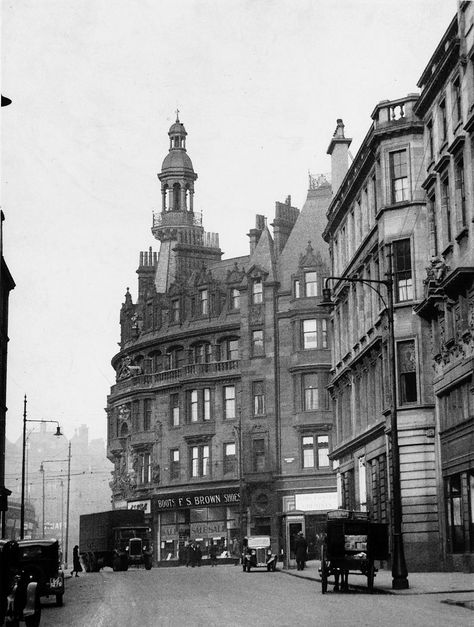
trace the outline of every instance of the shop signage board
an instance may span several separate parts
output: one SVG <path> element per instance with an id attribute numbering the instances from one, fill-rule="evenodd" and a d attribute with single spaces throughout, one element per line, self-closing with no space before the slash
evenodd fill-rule
<path id="1" fill-rule="evenodd" d="M 147 500 L 133 501 L 129 501 L 128 504 L 128 509 L 131 510 L 140 510 L 144 512 L 146 514 L 151 514 L 151 500 L 149 499 Z"/>
<path id="2" fill-rule="evenodd" d="M 190 508 L 220 506 L 227 506 L 238 505 L 240 501 L 240 494 L 238 488 L 216 490 L 188 493 L 184 492 L 154 497 L 154 505 L 155 511 L 164 511 L 177 509 Z"/>

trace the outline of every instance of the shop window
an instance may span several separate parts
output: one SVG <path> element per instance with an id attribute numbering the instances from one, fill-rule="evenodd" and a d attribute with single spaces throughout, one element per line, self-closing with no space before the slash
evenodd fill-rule
<path id="1" fill-rule="evenodd" d="M 190 452 L 191 470 L 190 474 L 192 478 L 209 476 L 210 472 L 210 458 L 209 460 L 210 450 L 209 445 L 200 445 L 196 446 L 190 446 Z"/>
<path id="2" fill-rule="evenodd" d="M 152 400 L 150 399 L 145 399 L 144 404 L 144 413 L 143 430 L 146 431 L 150 430 L 151 426 L 152 412 Z"/>
<path id="3" fill-rule="evenodd" d="M 253 416 L 260 416 L 265 414 L 265 402 L 264 381 L 257 381 L 252 383 L 253 408 Z"/>
<path id="4" fill-rule="evenodd" d="M 263 284 L 261 278 L 257 278 L 252 281 L 252 304 L 261 304 L 263 301 Z"/>
<path id="5" fill-rule="evenodd" d="M 179 449 L 170 449 L 170 479 L 174 480 L 180 478 L 180 453 Z"/>
<path id="6" fill-rule="evenodd" d="M 358 507 L 359 511 L 367 511 L 367 494 L 366 471 L 366 463 L 364 457 L 358 457 L 358 468 L 359 490 L 359 505 Z"/>
<path id="7" fill-rule="evenodd" d="M 313 411 L 319 409 L 319 398 L 318 373 L 312 373 L 308 374 L 303 374 L 303 407 L 304 411 Z"/>
<path id="8" fill-rule="evenodd" d="M 261 472 L 265 471 L 266 465 L 265 443 L 265 439 L 255 439 L 252 443 L 253 472 Z"/>
<path id="9" fill-rule="evenodd" d="M 255 330 L 251 332 L 251 351 L 252 357 L 259 357 L 264 355 L 264 339 L 263 330 Z"/>
<path id="10" fill-rule="evenodd" d="M 450 541 L 450 548 L 453 553 L 457 553 L 464 552 L 464 532 L 462 515 L 463 511 L 461 473 L 447 478 L 447 509 L 448 537 Z"/>
<path id="11" fill-rule="evenodd" d="M 393 242 L 393 264 L 394 276 L 395 298 L 397 302 L 409 301 L 413 299 L 413 281 L 412 276 L 411 253 L 410 239 L 398 240 Z"/>
<path id="12" fill-rule="evenodd" d="M 208 290 L 204 289 L 199 291 L 199 314 L 202 315 L 207 315 L 209 312 L 209 305 Z"/>
<path id="13" fill-rule="evenodd" d="M 230 443 L 224 443 L 224 474 L 235 473 L 236 469 L 236 446 L 234 442 Z"/>
<path id="14" fill-rule="evenodd" d="M 390 163 L 391 193 L 391 199 L 392 203 L 400 202 L 408 199 L 408 179 L 407 156 L 407 150 L 401 150 L 390 153 L 389 159 Z"/>
<path id="15" fill-rule="evenodd" d="M 399 390 L 400 405 L 404 405 L 417 402 L 417 380 L 416 365 L 415 340 L 402 341 L 397 343 L 398 356 Z"/>
<path id="16" fill-rule="evenodd" d="M 304 276 L 305 288 L 305 296 L 307 297 L 318 296 L 317 273 L 314 271 L 308 271 L 310 272 L 305 272 Z"/>
<path id="17" fill-rule="evenodd" d="M 231 288 L 230 293 L 230 307 L 232 310 L 236 310 L 240 309 L 240 291 L 236 288 Z"/>
<path id="18" fill-rule="evenodd" d="M 314 434 L 310 435 L 304 434 L 301 442 L 302 450 L 302 464 L 303 468 L 315 468 L 319 469 L 328 468 L 330 464 L 329 459 L 329 438 L 325 435 L 318 435 Z"/>
<path id="19" fill-rule="evenodd" d="M 224 391 L 224 419 L 235 419 L 236 415 L 236 405 L 235 390 L 235 386 L 224 386 L 223 393 Z"/>
<path id="20" fill-rule="evenodd" d="M 307 350 L 311 349 L 315 349 L 318 347 L 317 336 L 317 323 L 316 319 L 311 319 L 307 320 L 302 320 L 302 331 L 303 349 Z"/>
<path id="21" fill-rule="evenodd" d="M 170 395 L 170 419 L 171 425 L 175 427 L 180 425 L 180 417 L 179 398 L 179 394 L 175 393 Z"/>

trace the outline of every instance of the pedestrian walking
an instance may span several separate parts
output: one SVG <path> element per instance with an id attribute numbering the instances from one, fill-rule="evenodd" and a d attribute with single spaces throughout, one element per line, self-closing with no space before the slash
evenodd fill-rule
<path id="1" fill-rule="evenodd" d="M 216 566 L 217 564 L 217 547 L 212 541 L 211 544 L 209 548 L 209 552 L 210 562 L 211 566 Z"/>
<path id="2" fill-rule="evenodd" d="M 71 572 L 71 578 L 75 572 L 75 576 L 78 577 L 78 573 L 82 571 L 82 567 L 80 562 L 79 553 L 79 549 L 78 545 L 75 545 L 73 549 L 73 569 Z"/>
<path id="3" fill-rule="evenodd" d="M 198 542 L 195 546 L 195 559 L 198 567 L 202 566 L 201 565 L 202 559 L 202 551 L 199 543 Z"/>
<path id="4" fill-rule="evenodd" d="M 305 564 L 307 557 L 307 542 L 301 530 L 297 535 L 295 542 L 295 556 L 297 564 L 297 570 L 304 570 Z"/>

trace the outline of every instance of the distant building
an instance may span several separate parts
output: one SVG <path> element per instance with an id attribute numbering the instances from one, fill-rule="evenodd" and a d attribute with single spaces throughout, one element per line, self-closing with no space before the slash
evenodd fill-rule
<path id="1" fill-rule="evenodd" d="M 330 363 L 330 331 L 326 313 L 319 307 L 323 275 L 328 271 L 327 248 L 321 238 L 321 227 L 332 190 L 326 178 L 312 179 L 307 201 L 301 212 L 291 205 L 290 197 L 283 203 L 277 202 L 272 234 L 263 215 L 257 215 L 255 227 L 249 230 L 250 252 L 244 256 L 223 261 L 217 234 L 205 232 L 194 202 L 196 174 L 186 150 L 186 130 L 178 118 L 169 130 L 170 148 L 158 177 L 161 183 L 161 211 L 153 216 L 152 233 L 160 242 L 159 254 L 150 250 L 140 254 L 136 303 L 128 290 L 120 313 L 121 351 L 112 360 L 117 379 L 108 398 L 108 456 L 115 466 L 112 486 L 114 507 L 143 508 L 153 529 L 156 561 L 177 560 L 188 539 L 200 541 L 206 554 L 211 538 L 222 553 L 234 551 L 245 534 L 267 534 L 290 559 L 292 539 L 298 530 L 305 529 L 314 555 L 316 532 L 327 510 L 336 507 L 335 477 L 328 456 L 332 440 L 332 414 L 326 387 Z"/>
<path id="2" fill-rule="evenodd" d="M 44 537 L 55 537 L 61 541 L 64 551 L 67 522 L 68 444 L 64 438 L 56 438 L 44 423 L 27 434 L 26 450 L 25 503 L 26 516 L 25 537 L 43 537 L 43 510 L 44 512 Z M 111 494 L 109 485 L 112 468 L 106 457 L 106 448 L 103 439 L 89 440 L 87 425 L 82 425 L 71 438 L 70 494 L 69 516 L 68 559 L 71 560 L 73 546 L 79 542 L 79 518 L 81 514 L 111 509 Z M 19 504 L 21 497 L 21 462 L 22 442 L 20 438 L 15 444 L 7 443 L 8 477 L 12 492 L 12 498 Z M 12 506 L 8 514 L 8 523 L 15 535 L 19 535 L 20 519 L 20 508 Z M 34 512 L 35 520 L 28 517 L 28 512 Z"/>
<path id="3" fill-rule="evenodd" d="M 424 288 L 415 307 L 416 313 L 430 325 L 430 353 L 436 409 L 436 443 L 439 452 L 437 496 L 440 506 L 443 564 L 450 570 L 474 570 L 474 269 L 474 2 L 460 2 L 457 13 L 428 63 L 418 84 L 422 91 L 414 111 L 424 121 L 425 135 L 422 186 L 426 193 L 428 221 L 425 237 L 429 252 L 422 275 Z"/>

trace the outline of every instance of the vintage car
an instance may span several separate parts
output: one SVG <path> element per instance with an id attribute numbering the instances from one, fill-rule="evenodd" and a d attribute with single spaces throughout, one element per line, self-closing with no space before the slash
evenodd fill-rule
<path id="1" fill-rule="evenodd" d="M 244 544 L 242 556 L 242 563 L 243 571 L 250 572 L 252 568 L 265 568 L 269 571 L 276 571 L 277 555 L 272 552 L 270 537 L 268 536 L 250 536 L 244 539 Z"/>
<path id="2" fill-rule="evenodd" d="M 6 624 L 19 626 L 20 621 L 24 621 L 27 627 L 38 627 L 41 619 L 41 607 L 38 586 L 37 582 L 32 580 L 28 574 L 21 567 L 19 557 L 20 553 L 18 543 L 12 540 L 1 539 L 0 544 L 0 625 Z"/>
<path id="3" fill-rule="evenodd" d="M 18 541 L 20 552 L 19 556 L 21 568 L 36 581 L 38 582 L 39 592 L 40 596 L 55 596 L 57 606 L 63 605 L 64 585 L 64 574 L 60 565 L 60 557 L 59 542 L 54 539 L 22 540 Z"/>

